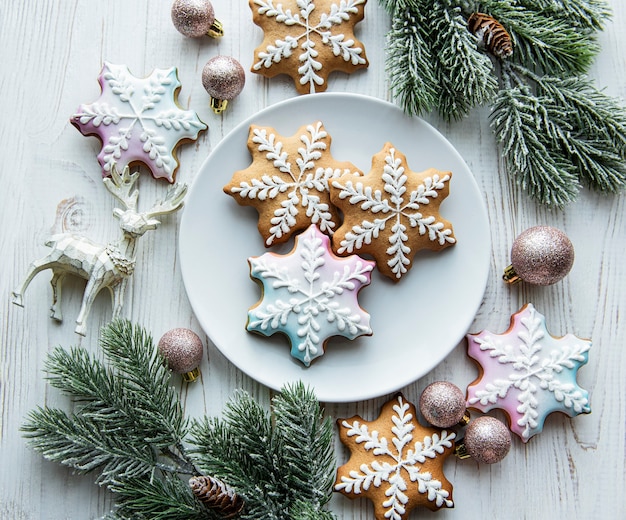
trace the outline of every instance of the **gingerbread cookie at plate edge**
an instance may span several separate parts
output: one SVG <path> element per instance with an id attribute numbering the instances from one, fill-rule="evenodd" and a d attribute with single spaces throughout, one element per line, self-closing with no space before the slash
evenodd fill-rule
<path id="1" fill-rule="evenodd" d="M 424 506 L 434 511 L 442 507 L 453 507 L 451 483 L 444 477 L 443 466 L 446 458 L 453 453 L 456 433 L 423 426 L 418 422 L 415 406 L 406 400 L 401 393 L 384 405 L 378 418 L 373 421 L 365 421 L 359 416 L 337 420 L 341 442 L 350 449 L 349 461 L 338 468 L 334 489 L 351 498 L 365 497 L 373 501 L 376 520 L 406 520 L 411 510 L 418 506 Z"/>
<path id="2" fill-rule="evenodd" d="M 449 195 L 449 184 L 452 174 L 432 168 L 419 173 L 409 170 L 405 155 L 395 149 L 391 143 L 386 143 L 382 150 L 373 157 L 371 171 L 364 176 L 345 175 L 331 182 L 331 202 L 344 212 L 344 222 L 333 236 L 333 249 L 337 254 L 368 253 L 374 257 L 380 272 L 396 282 L 412 267 L 412 260 L 417 250 L 426 249 L 439 251 L 456 243 L 451 224 L 439 215 L 440 203 Z"/>
<path id="3" fill-rule="evenodd" d="M 352 163 L 335 161 L 330 152 L 331 137 L 319 121 L 303 126 L 291 137 L 283 137 L 270 127 L 250 126 L 248 146 L 253 162 L 248 168 L 235 172 L 230 182 L 223 189 L 225 193 L 231 196 L 241 205 L 255 207 L 259 214 L 258 228 L 267 247 L 288 241 L 292 234 L 315 224 L 326 234 L 331 235 L 337 227 L 338 217 L 336 208 L 330 204 L 329 181 L 347 173 L 362 174 Z"/>
<path id="4" fill-rule="evenodd" d="M 577 385 L 576 378 L 578 369 L 587 362 L 591 342 L 569 334 L 559 338 L 551 336 L 546 327 L 545 317 L 537 311 L 532 304 L 528 304 L 512 315 L 509 329 L 502 334 L 496 334 L 486 330 L 476 334 L 468 334 L 468 355 L 480 365 L 480 376 L 467 387 L 467 406 L 486 412 L 496 408 L 502 409 L 508 416 L 510 429 L 525 442 L 542 431 L 545 419 L 552 412 L 561 412 L 571 417 L 583 413 L 590 413 L 588 392 Z"/>
<path id="5" fill-rule="evenodd" d="M 294 249 L 284 256 L 269 252 L 249 259 L 251 277 L 259 281 L 262 286 L 263 292 L 261 300 L 249 310 L 247 326 L 248 331 L 270 336 L 277 332 L 285 333 L 291 344 L 291 355 L 307 366 L 316 358 L 324 354 L 326 343 L 331 337 L 340 336 L 352 340 L 360 336 L 372 334 L 369 314 L 359 307 L 357 297 L 361 288 L 369 284 L 374 263 L 363 259 L 356 255 L 344 258 L 336 257 L 330 249 L 329 238 L 320 232 L 316 225 L 311 225 L 306 231 L 296 237 Z"/>
<path id="6" fill-rule="evenodd" d="M 173 183 L 178 164 L 175 151 L 182 140 L 195 140 L 201 131 L 207 128 L 194 111 L 181 109 L 176 99 L 181 86 L 175 66 L 168 69 L 155 69 L 147 78 L 139 78 L 132 75 L 127 66 L 105 62 L 98 80 L 101 87 L 101 95 L 94 103 L 81 105 L 69 121 L 84 135 L 96 135 L 103 145 L 97 158 L 103 170 L 103 177 L 110 176 L 114 164 L 120 172 L 127 165 L 140 162 L 148 167 L 155 178 L 164 178 Z"/>
<path id="7" fill-rule="evenodd" d="M 303 94 L 326 91 L 328 75 L 336 70 L 348 73 L 368 66 L 364 46 L 354 35 L 354 26 L 364 18 L 364 7 L 367 0 L 283 0 L 275 4 L 273 0 L 248 0 L 253 13 L 253 22 L 264 30 L 264 40 L 255 50 L 254 62 L 251 71 L 269 78 L 282 74 L 291 76 L 299 93 Z"/>

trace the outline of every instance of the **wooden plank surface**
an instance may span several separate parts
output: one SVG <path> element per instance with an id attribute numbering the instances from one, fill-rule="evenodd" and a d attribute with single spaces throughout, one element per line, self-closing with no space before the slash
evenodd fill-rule
<path id="1" fill-rule="evenodd" d="M 44 254 L 46 236 L 63 229 L 84 233 L 97 240 L 114 239 L 118 230 L 111 213 L 115 203 L 103 190 L 95 157 L 99 150 L 97 139 L 83 137 L 68 122 L 79 104 L 94 101 L 100 92 L 96 79 L 104 60 L 127 64 L 136 76 L 148 75 L 153 68 L 178 67 L 181 82 L 180 105 L 196 110 L 210 128 L 197 142 L 181 147 L 179 179 L 189 184 L 212 149 L 240 122 L 264 107 L 296 95 L 289 79 L 277 78 L 269 81 L 247 72 L 245 89 L 222 117 L 212 114 L 199 76 L 206 61 L 217 54 L 232 55 L 248 69 L 262 33 L 252 22 L 247 2 L 213 1 L 217 15 L 227 32 L 222 40 L 190 40 L 177 33 L 170 20 L 170 1 L 71 1 L 33 0 L 25 2 L 0 1 L 0 49 L 3 71 L 0 80 L 0 140 L 3 158 L 0 249 L 3 253 L 0 287 L 2 316 L 0 340 L 0 519 L 14 520 L 99 518 L 112 507 L 111 497 L 88 476 L 76 476 L 29 450 L 18 432 L 25 415 L 39 404 L 68 407 L 67 399 L 46 385 L 42 368 L 46 353 L 54 346 L 80 344 L 95 349 L 98 330 L 111 318 L 110 299 L 104 294 L 97 298 L 84 340 L 74 334 L 73 316 L 78 312 L 84 284 L 69 280 L 64 291 L 66 320 L 60 325 L 48 318 L 51 294 L 46 273 L 36 277 L 26 294 L 24 310 L 10 304 L 10 294 L 32 260 Z M 438 519 L 625 518 L 626 364 L 623 315 L 626 311 L 626 225 L 624 196 L 607 196 L 583 190 L 579 200 L 562 211 L 549 210 L 530 201 L 506 174 L 488 123 L 488 109 L 477 109 L 466 120 L 450 125 L 431 115 L 426 119 L 441 131 L 459 151 L 475 175 L 486 204 L 491 226 L 491 269 L 484 299 L 470 330 L 504 331 L 513 312 L 529 301 L 546 315 L 552 335 L 570 333 L 594 339 L 589 362 L 579 373 L 579 383 L 591 393 L 592 414 L 572 419 L 551 415 L 542 434 L 525 445 L 515 439 L 510 455 L 499 465 L 481 466 L 471 461 L 449 460 L 444 470 L 454 486 L 455 509 L 438 512 Z M 173 327 L 188 327 L 202 333 L 185 295 L 177 256 L 178 214 L 165 218 L 161 227 L 139 241 L 136 273 L 130 283 L 123 315 L 146 326 L 156 338 Z M 563 282 L 551 287 L 504 286 L 500 278 L 515 236 L 535 224 L 550 224 L 565 230 L 577 250 L 574 269 Z M 272 393 L 239 371 L 205 338 L 207 345 L 200 384 L 180 387 L 189 415 L 218 415 L 235 389 L 244 388 L 266 404 Z M 371 67 L 352 76 L 332 75 L 329 90 L 355 92 L 389 100 L 384 60 L 389 18 L 374 0 L 370 0 L 356 34 L 365 44 Z M 592 70 L 593 77 L 612 95 L 626 97 L 626 4 L 613 0 L 614 18 L 600 38 L 602 50 Z M 449 380 L 464 388 L 476 377 L 476 371 L 461 343 L 437 368 L 402 391 L 415 403 L 424 387 L 434 380 Z M 375 417 L 388 395 L 364 402 L 327 405 L 331 417 Z M 350 520 L 374 518 L 369 503 L 335 496 L 331 506 L 340 518 Z M 157 199 L 163 188 L 147 175 L 141 178 L 141 200 Z M 338 443 L 337 454 L 340 464 L 348 455 Z"/>

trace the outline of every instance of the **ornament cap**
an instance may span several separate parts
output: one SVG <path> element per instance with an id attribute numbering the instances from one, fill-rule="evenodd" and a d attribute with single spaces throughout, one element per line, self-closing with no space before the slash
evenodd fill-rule
<path id="1" fill-rule="evenodd" d="M 184 373 L 182 375 L 183 380 L 188 383 L 194 382 L 198 379 L 200 375 L 200 371 L 199 367 L 197 367 L 192 370 Z"/>
<path id="2" fill-rule="evenodd" d="M 219 114 L 223 113 L 226 109 L 228 104 L 228 100 L 223 99 L 211 98 L 210 102 L 210 106 L 214 113 L 219 115 Z"/>
<path id="3" fill-rule="evenodd" d="M 466 410 L 462 418 L 459 420 L 458 425 L 458 426 L 462 427 L 466 426 L 470 423 L 471 417 L 469 411 Z"/>
<path id="4" fill-rule="evenodd" d="M 454 455 L 460 459 L 464 459 L 471 458 L 471 456 L 468 451 L 466 445 L 462 442 L 455 446 Z"/>
<path id="5" fill-rule="evenodd" d="M 224 36 L 224 31 L 222 22 L 216 19 L 215 18 L 213 22 L 207 31 L 207 35 L 212 38 L 220 38 Z"/>
<path id="6" fill-rule="evenodd" d="M 522 278 L 518 275 L 513 266 L 514 265 L 509 265 L 504 269 L 503 279 L 507 284 L 512 285 L 516 284 L 522 281 Z"/>

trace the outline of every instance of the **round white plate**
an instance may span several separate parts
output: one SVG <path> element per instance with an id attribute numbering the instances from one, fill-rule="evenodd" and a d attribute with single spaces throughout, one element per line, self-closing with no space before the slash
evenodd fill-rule
<path id="1" fill-rule="evenodd" d="M 240 124 L 215 148 L 202 166 L 188 194 L 180 225 L 180 257 L 183 280 L 193 309 L 201 325 L 214 344 L 234 365 L 253 378 L 274 389 L 299 380 L 312 387 L 321 402 L 347 402 L 368 399 L 395 391 L 421 377 L 435 367 L 464 337 L 480 305 L 488 276 L 490 257 L 490 237 L 486 210 L 474 178 L 461 157 L 445 138 L 423 120 L 408 117 L 395 105 L 365 96 L 341 93 L 325 93 L 296 97 L 266 108 Z M 267 252 L 257 228 L 257 213 L 253 208 L 240 206 L 221 190 L 236 170 L 247 168 L 251 161 L 247 146 L 249 124 L 272 126 L 282 136 L 291 136 L 301 126 L 320 119 L 332 138 L 331 153 L 336 160 L 352 162 L 366 174 L 370 169 L 372 156 L 388 141 L 405 154 L 411 171 L 421 171 L 429 167 L 453 172 L 450 194 L 440 207 L 440 214 L 452 223 L 458 243 L 442 252 L 418 251 L 414 258 L 412 269 L 397 284 L 374 271 L 371 284 L 360 291 L 359 303 L 371 316 L 373 335 L 351 341 L 333 337 L 328 343 L 325 353 L 307 368 L 290 355 L 290 348 L 282 333 L 266 338 L 246 331 L 247 310 L 261 298 L 260 287 L 250 278 L 247 258 Z M 283 254 L 291 250 L 294 239 L 273 251 Z"/>

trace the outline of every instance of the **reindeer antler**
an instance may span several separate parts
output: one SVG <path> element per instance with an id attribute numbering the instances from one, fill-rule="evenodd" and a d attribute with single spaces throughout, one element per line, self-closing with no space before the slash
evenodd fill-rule
<path id="1" fill-rule="evenodd" d="M 156 202 L 155 205 L 144 213 L 149 218 L 174 212 L 180 209 L 183 205 L 183 200 L 187 191 L 187 185 L 176 183 L 169 187 L 164 198 L 161 200 Z"/>
<path id="2" fill-rule="evenodd" d="M 128 209 L 136 210 L 139 192 L 136 188 L 131 194 L 131 191 L 139 175 L 139 171 L 135 172 L 131 174 L 128 165 L 124 168 L 121 174 L 119 173 L 115 164 L 114 164 L 111 170 L 111 176 L 102 180 L 110 193 L 114 196 Z"/>

